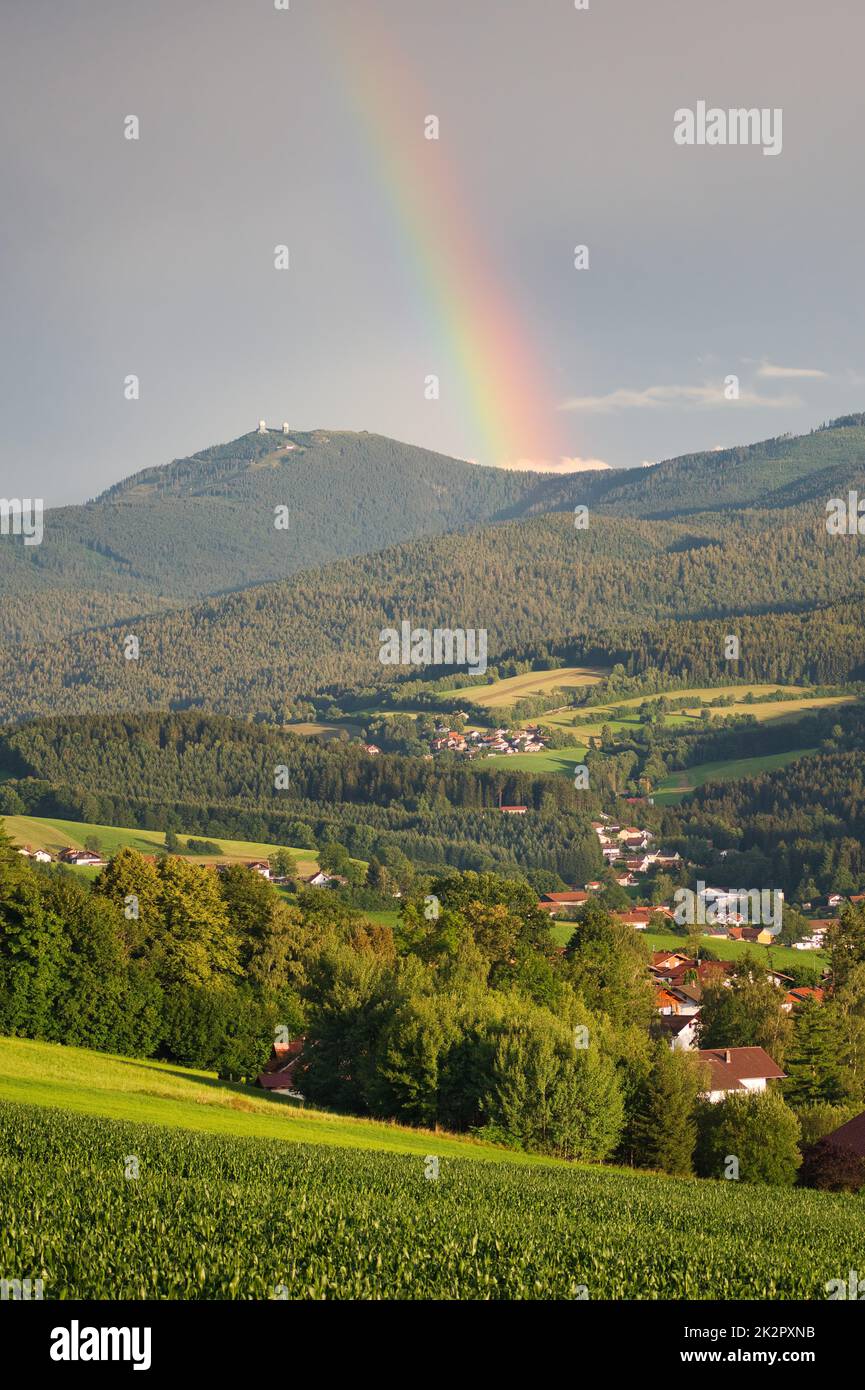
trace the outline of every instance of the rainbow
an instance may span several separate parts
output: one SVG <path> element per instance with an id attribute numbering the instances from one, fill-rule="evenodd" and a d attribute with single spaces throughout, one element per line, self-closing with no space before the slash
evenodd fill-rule
<path id="1" fill-rule="evenodd" d="M 478 462 L 505 465 L 524 459 L 558 462 L 563 451 L 549 379 L 543 373 L 527 333 L 491 263 L 490 251 L 480 238 L 454 169 L 453 140 L 425 140 L 422 84 L 410 73 L 406 59 L 364 6 L 362 30 L 342 17 L 340 24 L 329 25 L 325 39 L 329 56 L 337 61 L 341 88 L 370 156 L 376 178 L 391 205 L 406 261 L 410 265 L 427 313 L 436 326 L 435 346 L 442 361 L 451 360 L 460 386 L 468 438 L 479 441 Z"/>

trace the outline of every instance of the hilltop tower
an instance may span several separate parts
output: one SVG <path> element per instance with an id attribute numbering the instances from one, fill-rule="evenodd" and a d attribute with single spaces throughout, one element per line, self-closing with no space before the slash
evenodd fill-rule
<path id="1" fill-rule="evenodd" d="M 289 426 L 288 422 L 283 422 L 282 427 L 282 431 L 284 435 L 289 435 Z"/>
<path id="2" fill-rule="evenodd" d="M 267 432 L 267 426 L 265 420 L 260 420 L 258 424 L 258 433 L 262 434 Z"/>

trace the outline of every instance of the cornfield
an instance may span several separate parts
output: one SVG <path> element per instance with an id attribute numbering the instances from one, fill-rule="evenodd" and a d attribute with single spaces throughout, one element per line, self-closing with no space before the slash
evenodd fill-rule
<path id="1" fill-rule="evenodd" d="M 43 1279 L 45 1299 L 534 1299 L 825 1298 L 825 1282 L 865 1268 L 865 1205 L 855 1198 L 573 1168 L 522 1168 L 442 1158 L 438 1166 L 421 1158 L 266 1140 L 200 1136 L 191 1132 L 77 1116 L 64 1111 L 2 1103 L 0 1111 L 0 1279 Z"/>

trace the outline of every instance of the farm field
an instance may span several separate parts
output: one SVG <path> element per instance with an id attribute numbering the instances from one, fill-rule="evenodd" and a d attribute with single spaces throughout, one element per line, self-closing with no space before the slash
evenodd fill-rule
<path id="1" fill-rule="evenodd" d="M 517 699 L 559 688 L 575 688 L 598 683 L 608 672 L 600 668 L 578 667 L 563 667 L 556 670 L 530 672 L 489 683 L 441 693 L 449 700 L 456 696 L 464 697 L 466 701 L 492 709 L 513 704 Z"/>
<path id="2" fill-rule="evenodd" d="M 339 737 L 343 731 L 351 737 L 358 737 L 361 732 L 361 725 L 350 720 L 336 722 L 301 722 L 288 724 L 283 726 L 287 732 L 306 737 L 319 737 L 325 742 L 330 742 Z"/>
<path id="3" fill-rule="evenodd" d="M 435 1154 L 525 1165 L 549 1164 L 557 1161 L 476 1142 L 472 1139 L 315 1110 L 248 1085 L 221 1081 L 212 1073 L 153 1060 L 116 1056 L 87 1049 L 22 1039 L 0 1038 L 0 1100 L 42 1107 L 57 1107 L 77 1114 L 154 1125 L 171 1126 L 218 1135 L 256 1138 L 425 1155 L 435 1143 Z"/>
<path id="4" fill-rule="evenodd" d="M 384 926 L 395 927 L 399 920 L 399 909 L 390 910 L 386 909 L 376 910 L 361 909 L 364 919 L 379 925 Z"/>
<path id="5" fill-rule="evenodd" d="M 827 1282 L 857 1268 L 865 1235 L 865 1208 L 853 1197 L 564 1166 L 517 1167 L 442 1156 L 434 1178 L 424 1155 L 364 1152 L 259 1139 L 207 1135 L 0 1102 L 0 1179 L 8 1196 L 0 1241 L 0 1266 L 43 1281 L 45 1299 L 469 1299 L 473 1300 L 676 1299 L 824 1300 Z M 137 1177 L 127 1177 L 130 1157 L 136 1159 Z"/>
<path id="6" fill-rule="evenodd" d="M 471 766 L 477 770 L 493 767 L 499 769 L 504 767 L 518 769 L 530 770 L 540 773 L 563 773 L 572 776 L 574 765 L 584 762 L 586 751 L 585 747 L 574 747 L 557 750 L 548 749 L 535 753 L 525 753 L 485 755 L 473 761 Z"/>
<path id="7" fill-rule="evenodd" d="M 662 698 L 659 694 L 614 701 L 611 705 L 562 710 L 543 715 L 540 722 L 569 729 L 581 738 L 598 737 L 605 723 L 615 730 L 627 729 L 638 723 L 636 712 L 642 704 Z M 739 697 L 733 705 L 708 710 L 712 719 L 732 715 L 751 714 L 759 722 L 772 722 L 794 718 L 809 711 L 854 702 L 858 698 L 850 693 L 830 696 L 792 699 L 752 704 Z M 804 691 L 802 687 L 771 685 L 748 686 L 705 688 L 668 692 L 670 698 L 692 697 L 696 704 L 672 711 L 665 716 L 664 723 L 670 727 L 682 727 L 699 719 L 701 715 L 700 701 L 708 701 L 723 696 L 734 695 L 745 696 L 749 691 L 758 697 L 779 690 L 789 691 L 791 695 Z M 635 709 L 634 717 L 621 720 L 610 718 L 612 709 Z"/>
<path id="8" fill-rule="evenodd" d="M 152 831 L 49 818 L 22 816 L 7 816 L 3 821 L 7 832 L 16 844 L 26 844 L 55 853 L 64 847 L 83 848 L 85 840 L 91 836 L 98 837 L 103 854 L 112 855 L 122 848 L 130 847 L 144 854 L 152 854 L 164 846 L 165 837 L 163 831 Z M 193 840 L 206 838 L 218 846 L 222 852 L 220 856 L 197 855 L 191 856 L 196 863 L 229 863 L 269 857 L 279 849 L 277 845 L 200 836 L 192 836 Z M 314 874 L 319 867 L 313 852 L 305 849 L 289 849 L 295 860 L 295 867 L 300 874 Z M 182 852 L 189 837 L 180 833 L 179 838 Z M 90 872 L 83 866 L 78 872 L 85 874 Z"/>
<path id="9" fill-rule="evenodd" d="M 653 790 L 652 795 L 655 802 L 661 804 L 675 804 L 696 788 L 710 782 L 752 777 L 762 772 L 772 771 L 786 766 L 797 759 L 817 752 L 815 748 L 801 748 L 780 753 L 751 758 L 704 763 L 673 773 L 661 780 Z"/>

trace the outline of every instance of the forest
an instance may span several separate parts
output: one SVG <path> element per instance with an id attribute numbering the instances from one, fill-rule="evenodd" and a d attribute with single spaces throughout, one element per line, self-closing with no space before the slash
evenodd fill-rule
<path id="1" fill-rule="evenodd" d="M 783 995 L 754 961 L 740 961 L 727 987 L 706 985 L 700 1027 L 703 1046 L 765 1046 L 786 1070 L 783 1090 L 709 1106 L 698 1098 L 706 1083 L 699 1057 L 673 1051 L 655 1034 L 647 949 L 637 934 L 595 902 L 581 909 L 567 949 L 558 952 L 529 885 L 492 874 L 450 873 L 424 881 L 425 897 L 408 895 L 395 928 L 374 925 L 327 893 L 308 892 L 292 907 L 260 876 L 240 865 L 216 871 L 167 854 L 154 863 L 130 849 L 120 850 L 90 886 L 60 867 L 31 868 L 0 832 L 0 1032 L 135 1056 L 154 1056 L 215 1072 L 228 1079 L 255 1079 L 276 1036 L 305 1038 L 299 1086 L 314 1105 L 470 1134 L 528 1151 L 592 1161 L 611 1159 L 673 1173 L 715 1175 L 731 1142 L 742 1157 L 744 1181 L 790 1186 L 801 1168 L 810 1183 L 828 1180 L 811 1148 L 865 1100 L 865 910 L 847 907 L 832 937 L 830 998 L 791 1017 L 782 1011 Z"/>

